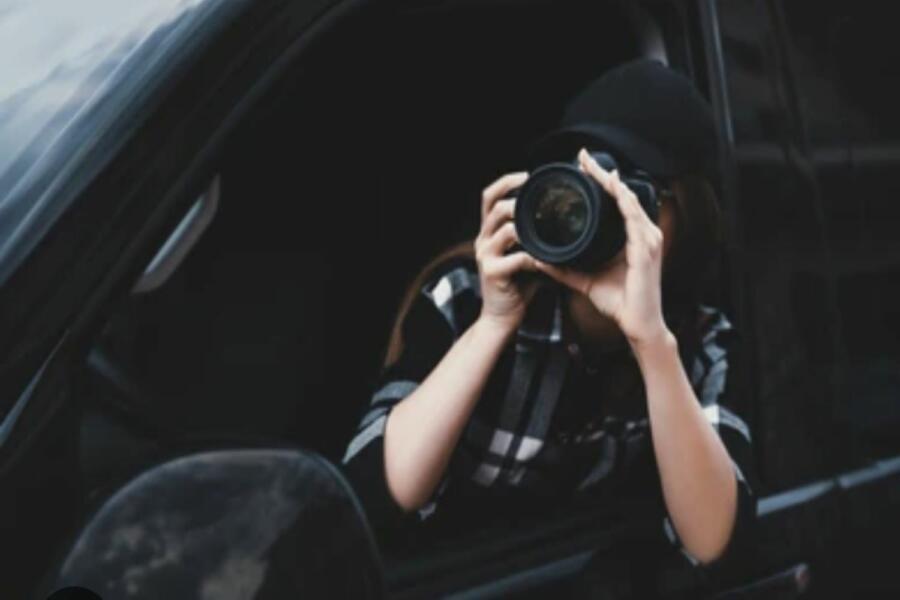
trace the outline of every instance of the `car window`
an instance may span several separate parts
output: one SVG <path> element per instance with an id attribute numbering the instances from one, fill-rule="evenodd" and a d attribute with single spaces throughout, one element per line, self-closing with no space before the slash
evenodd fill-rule
<path id="1" fill-rule="evenodd" d="M 0 37 L 8 46 L 15 45 L 15 50 L 0 54 L 0 77 L 3 83 L 0 111 L 4 118 L 0 122 L 0 174 L 5 174 L 18 163 L 18 169 L 24 169 L 45 151 L 66 126 L 109 82 L 109 76 L 128 54 L 157 26 L 174 18 L 191 3 L 175 0 L 123 4 L 106 0 L 89 0 L 75 4 L 62 3 L 51 0 L 23 0 L 6 4 L 0 22 Z"/>
<path id="2" fill-rule="evenodd" d="M 196 42 L 204 37 L 191 28 L 208 19 L 213 8 L 224 6 L 220 0 L 142 0 L 126 3 L 102 0 L 68 3 L 51 0 L 15 0 L 0 7 L 0 241 L 0 280 L 5 276 L 46 231 L 64 209 L 76 189 L 69 181 L 63 194 L 53 188 L 76 167 L 84 167 L 83 157 L 94 155 L 96 164 L 105 153 L 99 151 L 124 140 L 140 119 L 141 113 L 129 114 L 152 89 L 160 74 L 173 67 L 186 41 Z M 110 135 L 126 116 L 128 126 Z"/>

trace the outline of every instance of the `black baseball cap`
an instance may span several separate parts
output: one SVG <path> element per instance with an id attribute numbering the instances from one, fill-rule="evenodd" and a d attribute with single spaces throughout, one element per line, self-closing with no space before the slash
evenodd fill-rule
<path id="1" fill-rule="evenodd" d="M 666 178 L 688 173 L 699 173 L 715 181 L 717 137 L 714 117 L 710 106 L 689 79 L 656 60 L 640 59 L 619 65 L 592 82 L 572 99 L 566 107 L 559 127 L 532 144 L 528 151 L 529 160 L 535 164 L 549 160 L 572 159 L 568 156 L 583 145 L 593 150 L 605 150 L 655 177 Z"/>

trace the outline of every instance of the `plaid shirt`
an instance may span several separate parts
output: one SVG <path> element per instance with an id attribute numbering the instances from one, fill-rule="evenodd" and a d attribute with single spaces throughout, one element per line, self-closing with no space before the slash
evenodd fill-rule
<path id="1" fill-rule="evenodd" d="M 449 489 L 471 495 L 495 490 L 527 497 L 594 489 L 628 477 L 629 471 L 652 468 L 655 485 L 659 485 L 653 454 L 642 378 L 628 346 L 594 363 L 587 360 L 563 305 L 568 291 L 553 285 L 543 287 L 532 301 L 514 340 L 502 353 L 469 420 L 448 467 L 430 502 L 417 513 L 423 521 L 440 509 Z M 404 348 L 398 360 L 382 371 L 366 411 L 344 457 L 344 463 L 365 504 L 391 504 L 383 473 L 383 435 L 391 407 L 413 392 L 480 312 L 481 300 L 477 267 L 471 259 L 455 259 L 434 270 L 412 305 L 402 326 Z M 690 343 L 678 336 L 682 361 L 706 417 L 717 430 L 732 458 L 739 487 L 738 532 L 754 512 L 753 493 L 745 476 L 751 459 L 751 434 L 745 422 L 724 404 L 729 350 L 734 339 L 733 327 L 722 312 L 706 306 L 699 306 Z M 670 542 L 696 565 L 696 561 L 682 547 L 666 514 L 662 526 Z"/>

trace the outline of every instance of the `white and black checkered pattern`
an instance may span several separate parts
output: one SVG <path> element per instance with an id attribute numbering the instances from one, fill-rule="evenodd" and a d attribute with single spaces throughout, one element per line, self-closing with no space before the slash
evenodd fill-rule
<path id="1" fill-rule="evenodd" d="M 548 474 L 563 469 L 578 469 L 577 490 L 598 485 L 628 458 L 629 449 L 644 447 L 651 443 L 647 415 L 610 415 L 563 427 L 557 415 L 577 376 L 579 348 L 570 335 L 560 288 L 548 287 L 535 298 L 509 352 L 502 356 L 456 449 L 451 466 L 428 506 L 418 512 L 423 519 L 433 514 L 449 485 L 535 489 L 554 484 Z M 437 271 L 422 290 L 404 322 L 404 350 L 398 362 L 383 372 L 368 409 L 343 459 L 348 464 L 383 435 L 388 414 L 394 405 L 413 392 L 449 348 L 477 316 L 480 305 L 479 279 L 474 263 L 462 262 Z M 718 430 L 733 457 L 750 457 L 750 430 L 739 416 L 721 404 L 729 365 L 726 338 L 733 328 L 723 312 L 703 305 L 698 310 L 697 348 L 686 359 L 687 373 L 708 420 Z M 735 470 L 745 496 L 753 494 L 736 459 Z M 664 528 L 672 543 L 681 546 L 667 517 Z"/>

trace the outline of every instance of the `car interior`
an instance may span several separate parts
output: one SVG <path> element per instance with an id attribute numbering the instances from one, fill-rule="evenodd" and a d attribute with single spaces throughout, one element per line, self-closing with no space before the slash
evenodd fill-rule
<path id="1" fill-rule="evenodd" d="M 554 126 L 569 96 L 613 65 L 638 56 L 672 56 L 671 65 L 705 81 L 683 48 L 667 48 L 660 32 L 682 22 L 671 3 L 588 2 L 581 0 L 435 0 L 415 3 L 369 3 L 308 47 L 229 137 L 200 210 L 204 221 L 189 249 L 163 277 L 143 278 L 116 308 L 91 349 L 73 395 L 81 398 L 82 420 L 77 446 L 82 492 L 95 505 L 147 467 L 193 451 L 237 447 L 304 447 L 338 465 L 372 392 L 400 300 L 417 272 L 441 250 L 476 235 L 481 190 L 502 174 L 520 169 L 527 145 Z M 762 143 L 739 147 L 740 176 L 754 207 L 724 203 L 725 215 L 743 247 L 723 253 L 721 287 L 706 293 L 745 329 L 748 367 L 759 375 L 749 396 L 766 400 L 744 412 L 756 436 L 760 475 L 776 491 L 833 474 L 833 465 L 849 466 L 852 462 L 822 440 L 846 433 L 860 419 L 879 457 L 900 451 L 891 435 L 897 418 L 877 422 L 872 415 L 895 413 L 838 408 L 834 382 L 817 374 L 816 367 L 833 363 L 843 334 L 876 400 L 896 388 L 887 366 L 873 367 L 866 357 L 900 348 L 884 333 L 875 349 L 853 333 L 879 327 L 897 295 L 896 277 L 847 267 L 835 296 L 832 280 L 813 268 L 822 255 L 824 219 L 842 220 L 816 207 L 840 210 L 832 199 L 847 183 L 815 192 Z M 602 548 L 612 529 L 610 515 L 579 504 L 523 524 L 500 519 L 479 531 L 463 531 L 382 555 L 388 587 L 399 597 L 439 592 L 442 573 L 479 582 L 522 565 L 543 564 L 549 556 L 573 556 L 580 550 Z M 733 49 L 734 94 L 769 89 L 751 78 L 756 58 L 723 20 L 726 49 Z M 758 126 L 766 136 L 773 125 L 772 113 L 735 114 L 740 136 Z M 810 206 L 786 206 L 777 200 L 794 189 Z M 835 306 L 848 315 L 843 333 L 832 323 Z M 876 187 L 886 171 L 875 166 L 866 180 Z M 807 410 L 823 397 L 834 403 L 832 410 Z M 683 32 L 665 39 L 681 45 L 693 35 Z M 740 295 L 737 278 L 757 284 Z M 795 261 L 782 259 L 782 251 L 793 243 Z"/>
<path id="2" fill-rule="evenodd" d="M 134 293 L 118 307 L 90 354 L 84 384 L 92 401 L 86 410 L 80 443 L 83 470 L 90 492 L 99 498 L 138 469 L 188 449 L 224 445 L 301 445 L 339 463 L 371 393 L 400 299 L 416 273 L 438 252 L 477 233 L 481 190 L 502 174 L 520 169 L 527 145 L 554 126 L 567 98 L 610 66 L 647 53 L 653 46 L 654 18 L 613 3 L 571 2 L 567 12 L 551 2 L 423 3 L 399 9 L 372 10 L 348 20 L 310 50 L 243 123 L 228 144 L 218 172 L 218 205 L 206 230 L 174 272 L 161 285 Z M 405 556 L 395 571 L 397 578 L 416 576 Z M 543 31 L 568 31 L 543 45 Z"/>
<path id="3" fill-rule="evenodd" d="M 525 145 L 552 126 L 567 96 L 608 67 L 640 53 L 631 29 L 610 24 L 627 20 L 625 15 L 583 3 L 584 19 L 562 14 L 548 3 L 526 3 L 515 11 L 516 19 L 510 22 L 506 3 L 442 11 L 439 7 L 365 16 L 346 24 L 312 50 L 251 115 L 231 139 L 219 170 L 220 203 L 206 231 L 168 280 L 156 289 L 132 294 L 106 326 L 89 362 L 98 381 L 111 403 L 149 411 L 159 431 L 296 441 L 338 461 L 369 395 L 371 382 L 383 359 L 388 334 L 402 293 L 419 269 L 438 252 L 477 233 L 481 190 L 500 175 L 518 168 Z M 571 27 L 568 45 L 540 46 L 540 31 L 547 27 Z"/>

